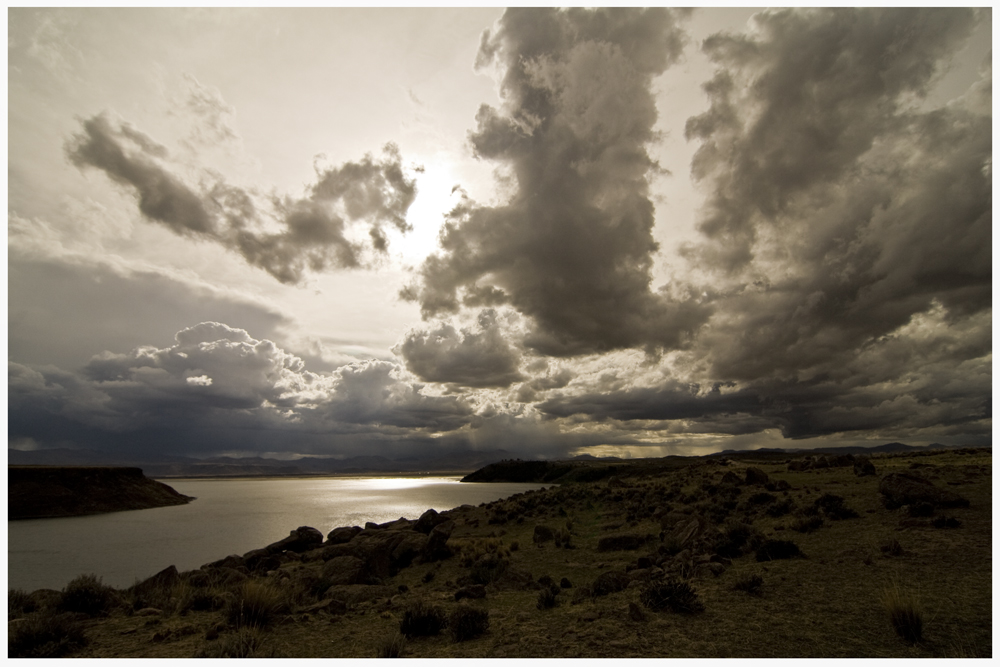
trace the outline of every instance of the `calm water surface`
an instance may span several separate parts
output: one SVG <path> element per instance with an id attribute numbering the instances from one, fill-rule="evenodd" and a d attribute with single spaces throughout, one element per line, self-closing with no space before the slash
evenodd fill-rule
<path id="1" fill-rule="evenodd" d="M 488 484 L 460 483 L 457 478 L 428 478 L 190 479 L 162 480 L 181 493 L 198 499 L 186 505 L 90 516 L 8 522 L 8 587 L 30 591 L 41 588 L 60 589 L 77 575 L 92 573 L 102 577 L 105 583 L 118 587 L 128 586 L 173 564 L 183 572 L 232 554 L 242 554 L 284 538 L 298 526 L 313 526 L 325 534 L 337 526 L 362 525 L 367 521 L 380 523 L 404 517 L 414 519 L 430 508 L 440 511 L 466 504 L 477 505 L 543 486 L 538 484 Z"/>

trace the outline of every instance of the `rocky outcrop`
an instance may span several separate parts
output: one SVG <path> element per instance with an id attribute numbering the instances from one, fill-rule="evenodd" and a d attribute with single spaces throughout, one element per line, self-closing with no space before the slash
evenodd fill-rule
<path id="1" fill-rule="evenodd" d="M 140 468 L 114 467 L 8 466 L 8 520 L 76 516 L 186 504 L 194 499 L 179 493 L 167 485 L 145 477 Z"/>
<path id="2" fill-rule="evenodd" d="M 914 473 L 898 472 L 885 475 L 879 482 L 879 491 L 884 497 L 884 501 L 887 507 L 893 508 L 920 503 L 928 503 L 938 508 L 968 507 L 970 501 L 957 493 L 936 487 L 932 482 Z"/>

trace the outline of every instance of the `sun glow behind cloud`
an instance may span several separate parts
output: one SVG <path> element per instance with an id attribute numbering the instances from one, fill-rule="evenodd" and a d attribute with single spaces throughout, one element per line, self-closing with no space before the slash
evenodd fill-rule
<path id="1" fill-rule="evenodd" d="M 461 181 L 456 176 L 451 164 L 437 155 L 434 159 L 423 162 L 423 172 L 416 174 L 417 188 L 417 195 L 407 214 L 407 221 L 413 228 L 404 234 L 394 230 L 389 231 L 390 251 L 396 261 L 405 266 L 412 266 L 420 263 L 428 256 L 438 249 L 438 236 L 445 216 L 458 201 L 460 196 L 455 187 Z"/>

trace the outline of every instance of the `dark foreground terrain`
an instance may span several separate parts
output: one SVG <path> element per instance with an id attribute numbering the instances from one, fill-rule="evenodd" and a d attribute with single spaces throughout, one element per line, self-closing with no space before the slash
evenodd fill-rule
<path id="1" fill-rule="evenodd" d="M 179 493 L 165 484 L 145 477 L 140 468 L 116 467 L 8 466 L 8 520 L 75 516 L 185 504 L 193 499 Z"/>
<path id="2" fill-rule="evenodd" d="M 596 464 L 577 481 L 491 503 L 367 527 L 298 528 L 280 542 L 181 574 L 170 568 L 128 590 L 111 589 L 92 577 L 80 577 L 61 591 L 9 592 L 9 656 L 58 655 L 77 657 L 379 657 L 992 657 L 991 454 L 990 449 L 876 455 L 871 458 L 832 455 L 809 458 L 770 454 L 704 458 L 661 464 L 618 466 L 611 475 Z M 518 462 L 505 462 L 503 475 L 520 475 Z"/>

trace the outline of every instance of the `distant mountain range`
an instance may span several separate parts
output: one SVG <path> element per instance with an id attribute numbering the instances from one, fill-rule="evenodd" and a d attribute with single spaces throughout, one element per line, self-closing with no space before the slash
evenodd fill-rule
<path id="1" fill-rule="evenodd" d="M 297 475 L 398 473 L 468 473 L 496 462 L 512 458 L 511 453 L 505 450 L 474 452 L 460 452 L 432 458 L 391 459 L 380 456 L 361 456 L 339 459 L 320 457 L 306 457 L 288 461 L 258 457 L 216 457 L 204 459 L 167 455 L 130 458 L 93 450 L 51 449 L 28 451 L 8 449 L 8 465 L 103 465 L 140 467 L 148 477 L 292 476 Z M 914 446 L 894 442 L 872 447 L 851 446 L 808 449 L 768 448 L 753 450 L 727 450 L 707 456 L 721 456 L 758 453 L 791 454 L 853 454 L 916 451 L 957 447 L 938 443 L 924 446 Z M 616 457 L 596 457 L 583 453 L 569 460 L 610 462 L 630 460 Z"/>
<path id="2" fill-rule="evenodd" d="M 510 452 L 499 450 L 480 452 L 464 452 L 424 459 L 391 459 L 380 456 L 362 456 L 339 459 L 319 457 L 306 457 L 288 461 L 258 457 L 215 457 L 204 459 L 176 456 L 150 456 L 143 458 L 129 458 L 93 450 L 53 449 L 26 451 L 8 449 L 8 465 L 105 465 L 139 467 L 148 477 L 280 476 L 303 475 L 387 473 L 397 472 L 418 473 L 466 473 L 511 456 Z"/>

